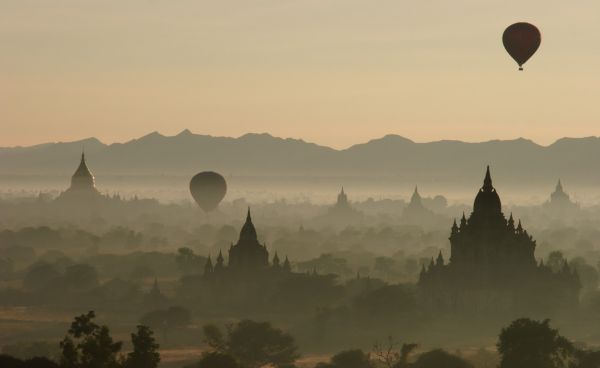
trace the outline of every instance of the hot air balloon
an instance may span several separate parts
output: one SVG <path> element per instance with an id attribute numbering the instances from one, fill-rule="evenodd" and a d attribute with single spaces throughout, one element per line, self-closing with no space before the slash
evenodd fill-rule
<path id="1" fill-rule="evenodd" d="M 226 194 L 227 186 L 225 179 L 219 173 L 209 171 L 199 173 L 192 178 L 190 182 L 190 193 L 198 205 L 206 212 L 210 212 L 217 208 L 217 207 Z"/>
<path id="2" fill-rule="evenodd" d="M 503 43 L 506 50 L 510 55 L 519 65 L 519 70 L 523 70 L 522 65 L 536 52 L 540 45 L 541 41 L 541 34 L 537 27 L 529 23 L 521 22 L 511 25 L 503 32 Z"/>

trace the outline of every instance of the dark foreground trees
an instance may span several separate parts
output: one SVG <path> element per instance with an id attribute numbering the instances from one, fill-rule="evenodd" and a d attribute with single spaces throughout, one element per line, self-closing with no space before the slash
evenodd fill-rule
<path id="1" fill-rule="evenodd" d="M 256 368 L 268 365 L 276 367 L 284 367 L 292 365 L 298 357 L 296 344 L 293 337 L 280 329 L 272 327 L 269 322 L 257 322 L 249 320 L 243 320 L 236 324 L 227 326 L 225 334 L 215 325 L 204 325 L 204 332 L 207 344 L 212 348 L 213 352 L 230 356 L 239 366 L 247 368 Z M 207 359 L 224 358 L 223 356 L 205 355 L 202 360 L 201 364 L 207 364 Z"/>
<path id="2" fill-rule="evenodd" d="M 0 355 L 0 367 L 5 368 L 59 368 L 58 364 L 46 358 L 39 357 L 26 360 L 22 360 L 11 356 L 5 355 Z"/>
<path id="3" fill-rule="evenodd" d="M 449 353 L 441 349 L 437 349 L 421 354 L 414 363 L 409 366 L 415 368 L 439 368 L 441 367 L 446 368 L 472 368 L 472 365 L 468 362 L 460 357 Z"/>
<path id="4" fill-rule="evenodd" d="M 95 313 L 91 311 L 75 318 L 67 334 L 60 344 L 62 350 L 60 361 L 60 368 L 156 368 L 160 360 L 158 348 L 153 336 L 153 332 L 147 326 L 137 326 L 137 332 L 131 335 L 133 350 L 125 357 L 120 355 L 122 343 L 113 341 L 107 326 L 100 326 L 94 322 Z"/>
<path id="5" fill-rule="evenodd" d="M 507 327 L 501 331 L 497 345 L 498 351 L 501 356 L 500 368 L 554 368 L 567 367 L 569 362 L 572 358 L 575 350 L 571 342 L 559 334 L 557 330 L 550 327 L 549 320 L 539 321 L 523 318 L 514 321 Z"/>
<path id="6" fill-rule="evenodd" d="M 153 332 L 149 327 L 140 325 L 141 326 L 137 326 L 137 333 L 130 334 L 133 347 L 133 351 L 129 353 L 124 364 L 124 368 L 153 368 L 157 367 L 160 360 L 160 355 L 158 351 L 159 346 L 156 342 L 153 336 Z"/>
<path id="7" fill-rule="evenodd" d="M 382 351 L 376 347 L 372 359 L 371 355 L 358 349 L 353 349 L 341 352 L 335 355 L 326 363 L 320 363 L 314 368 L 372 368 L 376 367 L 397 368 L 472 368 L 472 365 L 460 357 L 439 349 L 432 350 L 419 355 L 414 362 L 408 362 L 408 355 L 413 351 L 416 346 L 415 344 L 404 344 L 400 352 L 395 353 L 392 351 L 393 345 L 389 346 L 390 350 Z"/>
<path id="8" fill-rule="evenodd" d="M 314 368 L 373 368 L 374 365 L 370 358 L 370 354 L 366 353 L 359 349 L 352 349 L 345 351 L 341 352 L 335 355 L 331 358 L 329 363 L 320 363 Z"/>
<path id="9" fill-rule="evenodd" d="M 234 358 L 230 355 L 222 353 L 216 352 L 210 352 L 203 355 L 197 367 L 198 368 L 240 368 L 240 367 Z"/>
<path id="10" fill-rule="evenodd" d="M 572 342 L 559 334 L 558 330 L 550 328 L 550 320 L 539 321 L 523 318 L 514 321 L 501 331 L 497 345 L 498 351 L 501 356 L 500 368 L 600 368 L 600 352 L 577 349 Z"/>

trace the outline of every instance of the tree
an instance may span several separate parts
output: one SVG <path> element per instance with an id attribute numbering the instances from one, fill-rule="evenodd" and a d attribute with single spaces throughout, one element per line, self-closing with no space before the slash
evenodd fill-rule
<path id="1" fill-rule="evenodd" d="M 293 363 L 298 357 L 296 344 L 293 337 L 279 329 L 273 327 L 267 322 L 257 322 L 249 320 L 243 320 L 234 325 L 227 326 L 226 337 L 215 325 L 208 325 L 204 326 L 204 332 L 207 344 L 216 352 L 232 356 L 241 366 L 252 368 L 256 368 L 271 364 L 276 367 L 282 367 Z"/>
<path id="2" fill-rule="evenodd" d="M 59 368 L 58 364 L 53 361 L 43 357 L 37 357 L 24 361 L 24 367 L 29 368 Z"/>
<path id="3" fill-rule="evenodd" d="M 339 368 L 369 368 L 373 367 L 369 354 L 362 351 L 358 349 L 353 349 L 351 350 L 343 351 L 333 356 L 330 363 L 332 367 Z"/>
<path id="4" fill-rule="evenodd" d="M 448 368 L 472 368 L 472 365 L 468 362 L 460 357 L 449 353 L 441 349 L 437 349 L 422 354 L 418 357 L 414 364 L 411 365 L 411 367 L 418 368 L 441 368 L 439 367 Z"/>
<path id="5" fill-rule="evenodd" d="M 600 351 L 592 351 L 580 350 L 577 352 L 578 364 L 574 366 L 577 368 L 596 368 L 600 367 Z"/>
<path id="6" fill-rule="evenodd" d="M 60 344 L 62 351 L 60 362 L 61 367 L 66 368 L 109 368 L 118 367 L 117 356 L 122 346 L 122 342 L 114 342 L 110 335 L 109 330 L 107 326 L 100 326 L 94 323 L 95 313 L 91 311 L 86 314 L 75 317 L 67 334 Z"/>
<path id="7" fill-rule="evenodd" d="M 399 343 L 394 340 L 390 335 L 386 344 L 376 343 L 373 348 L 373 354 L 376 359 L 387 368 L 403 368 L 408 367 L 408 361 L 410 356 L 418 346 L 418 344 L 410 343 L 401 345 L 400 351 L 397 350 Z"/>
<path id="8" fill-rule="evenodd" d="M 502 329 L 497 345 L 498 351 L 501 356 L 500 368 L 554 368 L 567 367 L 569 362 L 573 360 L 575 350 L 571 342 L 559 334 L 557 330 L 550 327 L 549 320 L 539 321 L 524 318 L 515 320 L 507 327 Z"/>
<path id="9" fill-rule="evenodd" d="M 239 368 L 239 366 L 234 358 L 230 355 L 217 352 L 212 352 L 208 353 L 204 353 L 200 361 L 197 366 L 197 368 Z"/>
<path id="10" fill-rule="evenodd" d="M 125 368 L 156 368 L 160 360 L 160 355 L 158 351 L 159 346 L 156 342 L 153 336 L 153 332 L 148 326 L 139 325 L 137 328 L 137 333 L 131 333 L 131 339 L 133 347 L 133 351 L 129 353 L 125 364 Z"/>
<path id="11" fill-rule="evenodd" d="M 17 358 L 8 355 L 2 354 L 0 356 L 0 366 L 4 368 L 24 368 L 24 362 L 21 360 Z"/>

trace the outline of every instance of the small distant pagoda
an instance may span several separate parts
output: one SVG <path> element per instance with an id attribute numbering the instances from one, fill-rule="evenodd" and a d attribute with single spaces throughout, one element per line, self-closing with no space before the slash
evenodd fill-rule
<path id="1" fill-rule="evenodd" d="M 579 206 L 575 203 L 571 201 L 570 197 L 564 190 L 561 180 L 559 179 L 554 192 L 550 196 L 550 200 L 544 205 L 548 208 L 554 210 L 568 210 L 577 209 Z"/>
<path id="2" fill-rule="evenodd" d="M 418 192 L 418 188 L 416 185 L 410 201 L 408 205 L 404 210 L 403 215 L 407 217 L 417 217 L 428 216 L 433 215 L 432 211 L 428 209 L 423 205 L 422 198 Z"/>
<path id="3" fill-rule="evenodd" d="M 58 199 L 63 200 L 86 200 L 103 197 L 97 189 L 95 185 L 95 177 L 89 169 L 86 163 L 85 155 L 82 151 L 80 164 L 71 179 L 71 184 L 69 188 L 60 195 Z"/>
<path id="4" fill-rule="evenodd" d="M 441 219 L 431 210 L 423 205 L 423 200 L 418 190 L 416 185 L 409 204 L 405 208 L 402 214 L 402 222 L 406 224 L 427 226 L 429 225 L 438 223 Z"/>

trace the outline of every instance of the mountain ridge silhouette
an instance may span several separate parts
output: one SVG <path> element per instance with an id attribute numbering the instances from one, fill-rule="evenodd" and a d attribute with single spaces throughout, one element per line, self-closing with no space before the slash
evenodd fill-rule
<path id="1" fill-rule="evenodd" d="M 168 136 L 155 132 L 121 143 L 106 144 L 93 137 L 71 142 L 53 142 L 24 147 L 0 147 L 0 175 L 60 175 L 72 173 L 78 162 L 83 148 L 91 168 L 96 173 L 123 175 L 190 175 L 201 170 L 215 170 L 227 175 L 324 176 L 419 176 L 440 177 L 472 175 L 479 176 L 484 165 L 491 164 L 495 176 L 507 175 L 515 179 L 555 179 L 559 177 L 580 177 L 591 183 L 600 182 L 600 142 L 598 137 L 562 138 L 545 147 L 525 138 L 479 142 L 465 142 L 457 140 L 442 140 L 422 143 L 397 135 L 391 134 L 343 149 L 336 149 L 298 139 L 276 137 L 266 133 L 248 133 L 236 138 L 195 134 L 186 129 L 176 135 Z"/>

